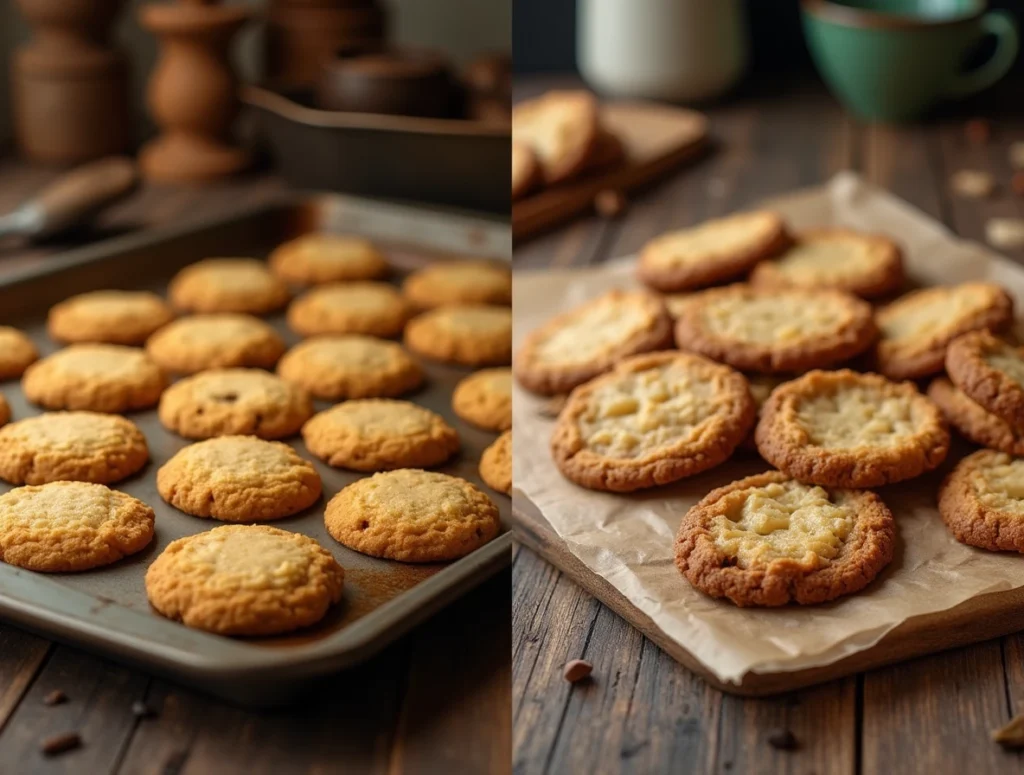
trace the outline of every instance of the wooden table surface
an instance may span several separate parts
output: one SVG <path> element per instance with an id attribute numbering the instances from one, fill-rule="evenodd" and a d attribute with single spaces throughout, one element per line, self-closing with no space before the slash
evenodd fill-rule
<path id="1" fill-rule="evenodd" d="M 713 690 L 528 549 L 519 547 L 513 564 L 513 759 L 516 773 L 576 772 L 815 773 L 819 775 L 1016 772 L 1024 770 L 1024 755 L 1005 752 L 989 740 L 989 732 L 1024 710 L 1024 634 L 907 662 L 772 699 L 741 699 Z M 1024 199 L 1011 193 L 1008 143 L 1024 140 L 1019 83 L 923 124 L 895 128 L 863 125 L 849 118 L 817 82 L 779 82 L 749 86 L 726 102 L 707 108 L 719 147 L 713 155 L 631 200 L 628 211 L 618 221 L 591 217 L 516 247 L 516 268 L 583 266 L 634 253 L 646 240 L 663 231 L 751 205 L 768 196 L 823 182 L 839 170 L 849 169 L 904 198 L 967 238 L 982 239 L 985 221 L 992 216 L 1024 216 Z M 965 168 L 989 170 L 1001 186 L 995 197 L 981 201 L 954 198 L 947 189 L 950 173 Z M 964 120 L 978 114 L 993 119 L 991 143 L 978 147 L 965 141 Z M 581 657 L 594 664 L 593 681 L 572 686 L 561 677 L 564 662 Z M 800 744 L 796 751 L 779 751 L 768 745 L 768 736 L 788 728 Z M 517 84 L 517 99 L 566 81 L 548 79 Z M 1024 251 L 1010 256 L 1024 261 Z"/>
<path id="2" fill-rule="evenodd" d="M 162 775 L 333 773 L 501 773 L 510 771 L 510 575 L 506 570 L 364 664 L 331 677 L 301 706 L 263 712 L 246 710 L 0 622 L 0 773 L 23 775 L 42 773 Z M 41 248 L 0 240 L 0 275 L 45 262 L 48 254 L 109 234 L 200 217 L 209 218 L 265 202 L 283 187 L 270 176 L 251 176 L 204 188 L 147 186 L 102 216 L 95 231 Z M 55 176 L 53 172 L 0 161 L 0 212 L 6 212 Z M 51 759 L 38 750 L 43 739 L 66 732 L 80 732 L 84 747 Z M 42 699 L 58 688 L 68 696 L 68 702 L 49 708 Z M 151 718 L 136 718 L 131 706 L 141 700 L 155 712 Z"/>

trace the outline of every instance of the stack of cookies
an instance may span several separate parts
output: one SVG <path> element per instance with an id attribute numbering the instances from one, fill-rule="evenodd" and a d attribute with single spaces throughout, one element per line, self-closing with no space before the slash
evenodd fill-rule
<path id="1" fill-rule="evenodd" d="M 559 315 L 524 339 L 512 366 L 519 383 L 536 394 L 567 395 L 550 441 L 554 462 L 566 478 L 586 488 L 621 493 L 672 483 L 722 464 L 739 450 L 754 449 L 775 469 L 713 490 L 683 516 L 676 541 L 676 562 L 683 576 L 696 588 L 744 607 L 819 603 L 864 589 L 891 560 L 896 536 L 894 516 L 873 488 L 921 476 L 942 464 L 951 448 L 947 421 L 972 441 L 991 448 L 970 456 L 958 465 L 938 493 L 941 514 L 959 540 L 986 548 L 1024 550 L 1024 533 L 1017 526 L 1024 509 L 1024 464 L 1014 459 L 1024 448 L 1024 352 L 995 337 L 1013 321 L 1012 299 L 1001 286 L 980 282 L 925 289 L 898 297 L 905 283 L 900 249 L 885 236 L 832 227 L 794 233 L 776 213 L 758 211 L 737 214 L 660 236 L 643 247 L 635 271 L 647 290 L 615 290 Z M 938 377 L 925 395 L 915 381 L 933 377 L 946 368 L 952 381 Z"/>
<path id="2" fill-rule="evenodd" d="M 354 551 L 403 562 L 438 562 L 460 558 L 491 540 L 500 530 L 498 509 L 491 497 L 461 478 L 424 470 L 445 463 L 460 450 L 459 433 L 441 415 L 398 397 L 417 390 L 426 378 L 418 357 L 476 370 L 453 393 L 453 413 L 498 437 L 479 463 L 483 480 L 502 494 L 511 490 L 511 277 L 506 267 L 482 260 L 440 261 L 410 275 L 400 289 L 384 281 L 392 270 L 379 248 L 360 237 L 310 233 L 278 247 L 267 262 L 248 258 L 208 258 L 184 268 L 169 284 L 166 298 L 143 291 L 97 291 L 74 296 L 50 308 L 48 335 L 64 347 L 43 358 L 23 331 L 0 326 L 0 380 L 20 379 L 26 400 L 48 411 L 11 422 L 8 402 L 0 395 L 0 476 L 16 488 L 0 496 L 0 560 L 35 571 L 79 571 L 108 565 L 149 545 L 158 527 L 152 507 L 110 486 L 142 471 L 150 458 L 146 435 L 124 414 L 155 408 L 162 428 L 191 441 L 158 468 L 155 485 L 162 499 L 186 515 L 230 524 L 172 541 L 149 567 L 145 579 L 147 596 L 157 612 L 192 627 L 227 635 L 273 635 L 316 623 L 341 599 L 344 571 L 327 548 L 308 536 L 263 524 L 311 509 L 325 493 L 317 466 L 284 440 L 301 436 L 309 453 L 329 465 L 369 475 L 333 494 L 323 516 L 330 536 Z M 290 350 L 280 330 L 264 318 L 286 308 L 287 325 L 301 340 Z M 337 404 L 316 414 L 314 399 Z"/>

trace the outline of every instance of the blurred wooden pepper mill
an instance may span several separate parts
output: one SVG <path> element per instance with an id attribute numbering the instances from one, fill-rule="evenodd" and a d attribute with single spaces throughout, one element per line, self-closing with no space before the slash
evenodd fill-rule
<path id="1" fill-rule="evenodd" d="M 221 6 L 205 0 L 183 0 L 178 3 L 144 5 L 139 11 L 140 24 L 160 38 L 161 54 L 148 86 L 148 104 L 153 118 L 161 130 L 161 134 L 142 148 L 139 158 L 140 170 L 146 178 L 162 181 L 205 181 L 237 173 L 249 164 L 249 155 L 232 142 L 231 128 L 239 106 L 237 92 L 238 82 L 228 59 L 232 38 L 249 18 L 248 11 L 237 6 Z"/>
<path id="2" fill-rule="evenodd" d="M 125 57 L 109 44 L 109 30 L 125 0 L 17 0 L 17 5 L 34 30 L 33 39 L 14 53 L 11 69 L 12 101 L 16 142 L 22 154 L 32 160 L 46 163 L 73 164 L 125 151 L 130 143 L 130 122 L 128 104 L 128 69 Z"/>

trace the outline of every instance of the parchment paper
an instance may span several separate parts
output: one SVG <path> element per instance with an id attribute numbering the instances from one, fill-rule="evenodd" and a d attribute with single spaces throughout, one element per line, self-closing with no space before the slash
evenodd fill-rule
<path id="1" fill-rule="evenodd" d="M 866 591 L 826 605 L 772 609 L 739 609 L 728 602 L 716 601 L 694 590 L 674 567 L 673 542 L 680 520 L 687 509 L 713 488 L 771 467 L 754 454 L 737 453 L 733 460 L 709 472 L 674 485 L 624 496 L 593 492 L 574 485 L 558 474 L 547 447 L 554 423 L 542 415 L 543 400 L 516 386 L 514 394 L 514 477 L 516 497 L 526 497 L 537 506 L 576 557 L 611 584 L 722 681 L 739 682 L 746 673 L 784 672 L 825 665 L 870 647 L 907 618 L 951 608 L 977 595 L 1024 586 L 1024 556 L 986 552 L 959 544 L 948 533 L 936 510 L 936 493 L 941 477 L 967 448 L 962 445 L 940 471 L 877 491 L 896 515 L 899 537 L 894 561 Z M 938 223 L 901 200 L 868 185 L 851 173 L 842 173 L 826 186 L 766 202 L 796 228 L 837 224 L 891 235 L 903 246 L 911 279 L 923 284 L 946 284 L 973 279 L 990 279 L 1010 289 L 1019 305 L 1024 299 L 1024 270 L 980 245 L 959 240 Z M 631 258 L 592 269 L 514 273 L 514 335 L 516 342 L 553 315 L 615 287 L 634 287 Z"/>

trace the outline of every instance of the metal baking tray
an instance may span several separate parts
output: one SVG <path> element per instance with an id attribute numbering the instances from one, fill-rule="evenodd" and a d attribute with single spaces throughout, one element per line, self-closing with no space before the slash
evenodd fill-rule
<path id="1" fill-rule="evenodd" d="M 443 415 L 458 431 L 463 443 L 461 452 L 438 470 L 465 478 L 481 487 L 499 506 L 504 526 L 497 539 L 458 561 L 443 564 L 411 565 L 367 557 L 337 544 L 325 531 L 322 512 L 328 499 L 362 475 L 330 468 L 306 452 L 300 437 L 287 440 L 316 465 L 325 485 L 322 500 L 304 512 L 271 524 L 312 536 L 332 552 L 346 571 L 344 598 L 320 624 L 291 635 L 257 639 L 234 639 L 192 630 L 162 617 L 148 606 L 143 581 L 146 568 L 173 539 L 211 529 L 221 522 L 188 516 L 165 503 L 155 491 L 156 470 L 188 442 L 162 428 L 154 410 L 128 414 L 147 436 L 152 460 L 142 472 L 113 486 L 146 502 L 156 511 L 156 537 L 147 549 L 112 566 L 74 574 L 40 574 L 0 563 L 0 616 L 35 631 L 169 677 L 233 701 L 259 705 L 279 704 L 295 698 L 317 677 L 358 663 L 511 562 L 510 499 L 483 486 L 478 474 L 479 454 L 497 437 L 462 422 L 450 409 L 452 387 L 469 371 L 423 361 L 429 379 L 424 388 L 407 398 Z M 134 234 L 54 257 L 44 269 L 21 274 L 0 283 L 0 322 L 25 329 L 44 355 L 59 348 L 45 335 L 45 314 L 50 306 L 72 294 L 104 288 L 165 290 L 168 279 L 183 266 L 209 256 L 265 256 L 275 246 L 310 229 L 361 233 L 377 241 L 401 274 L 442 255 L 511 256 L 511 239 L 508 221 L 336 195 L 290 195 L 274 204 L 221 220 Z M 16 380 L 0 384 L 17 420 L 41 412 L 26 401 Z M 298 341 L 279 314 L 268 319 L 291 345 Z M 328 407 L 330 402 L 316 402 L 317 411 Z"/>

